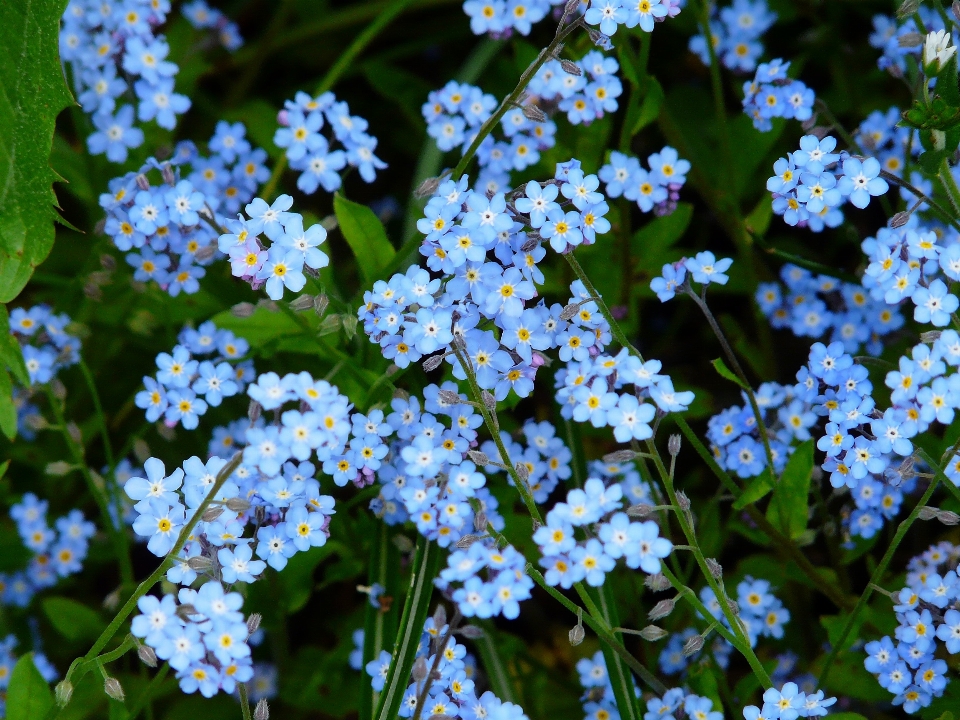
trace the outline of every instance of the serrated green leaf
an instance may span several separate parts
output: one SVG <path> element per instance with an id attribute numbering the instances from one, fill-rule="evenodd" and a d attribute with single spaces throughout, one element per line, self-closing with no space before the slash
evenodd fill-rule
<path id="1" fill-rule="evenodd" d="M 16 297 L 28 281 L 35 267 L 46 258 L 54 242 L 56 205 L 52 184 L 59 178 L 49 165 L 56 116 L 72 101 L 64 80 L 59 57 L 59 27 L 67 0 L 33 0 L 29 2 L 0 2 L 0 152 L 0 302 L 5 303 Z"/>
<path id="2" fill-rule="evenodd" d="M 49 597 L 42 600 L 41 607 L 44 613 L 57 632 L 69 640 L 77 641 L 95 639 L 102 631 L 106 624 L 97 612 L 79 602 L 63 597 Z"/>
<path id="3" fill-rule="evenodd" d="M 35 666 L 33 653 L 27 653 L 18 660 L 12 672 L 6 698 L 6 720 L 42 720 L 53 706 L 54 702 L 53 696 L 49 686 Z"/>
<path id="4" fill-rule="evenodd" d="M 382 223 L 373 211 L 367 206 L 349 201 L 338 193 L 334 197 L 334 210 L 343 235 L 356 257 L 360 271 L 365 283 L 370 284 L 377 278 L 381 270 L 387 266 L 396 254 L 395 250 L 388 239 Z"/>
<path id="5" fill-rule="evenodd" d="M 727 367 L 722 358 L 718 358 L 711 362 L 713 366 L 720 375 L 726 379 L 736 384 L 744 390 L 749 390 L 748 386 L 744 383 Z"/>
<path id="6" fill-rule="evenodd" d="M 790 537 L 795 539 L 802 535 L 806 527 L 808 519 L 808 498 L 814 460 L 814 441 L 810 439 L 798 446 L 790 457 L 778 482 L 768 509 L 768 519 L 776 526 L 789 532 Z"/>

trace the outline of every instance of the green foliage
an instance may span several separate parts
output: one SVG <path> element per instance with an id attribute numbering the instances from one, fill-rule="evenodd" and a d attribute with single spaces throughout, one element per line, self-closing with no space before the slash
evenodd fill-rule
<path id="1" fill-rule="evenodd" d="M 19 658 L 11 674 L 6 697 L 6 720 L 42 720 L 53 706 L 54 702 L 52 693 L 48 684 L 40 674 L 33 661 L 33 653 L 28 653 Z"/>
<path id="2" fill-rule="evenodd" d="M 372 284 L 388 266 L 396 253 L 388 238 L 382 223 L 369 207 L 348 200 L 338 193 L 334 199 L 334 206 L 339 226 L 346 240 L 358 261 L 358 265 L 365 284 Z"/>
<path id="3" fill-rule="evenodd" d="M 51 596 L 43 598 L 41 605 L 43 612 L 58 633 L 66 639 L 72 641 L 92 641 L 98 637 L 106 625 L 98 613 L 85 605 L 66 597 Z"/>
<path id="4" fill-rule="evenodd" d="M 56 199 L 51 187 L 57 176 L 50 167 L 49 160 L 56 117 L 71 101 L 60 67 L 58 47 L 59 23 L 67 0 L 35 0 L 29 3 L 7 2 L 0 4 L 0 127 L 5 128 L 0 135 L 0 303 L 10 302 L 23 289 L 37 265 L 45 259 L 53 244 Z M 0 377 L 0 395 L 8 395 L 8 389 Z"/>
<path id="5" fill-rule="evenodd" d="M 814 461 L 814 441 L 810 439 L 798 446 L 790 457 L 778 482 L 768 509 L 767 517 L 777 527 L 782 527 L 791 538 L 796 539 L 800 537 L 806 528 L 808 517 L 808 498 Z"/>

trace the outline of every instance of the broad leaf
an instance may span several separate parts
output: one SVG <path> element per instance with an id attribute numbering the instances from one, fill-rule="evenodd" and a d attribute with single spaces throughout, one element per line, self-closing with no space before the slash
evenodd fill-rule
<path id="1" fill-rule="evenodd" d="M 43 678 L 34 663 L 33 653 L 28 653 L 19 659 L 12 672 L 6 698 L 6 720 L 42 720 L 53 706 L 54 700 L 48 684 Z"/>
<path id="2" fill-rule="evenodd" d="M 395 255 L 395 251 L 388 239 L 382 223 L 373 211 L 367 206 L 350 201 L 336 193 L 334 200 L 334 209 L 342 233 L 357 259 L 357 263 L 365 283 L 370 284 L 379 276 L 380 271 L 388 265 Z"/>
<path id="3" fill-rule="evenodd" d="M 813 448 L 815 442 L 811 439 L 798 446 L 788 461 L 778 483 L 768 509 L 768 519 L 776 526 L 789 532 L 790 537 L 796 539 L 805 531 L 808 518 L 808 500 L 814 457 Z"/>
<path id="4" fill-rule="evenodd" d="M 97 612 L 86 606 L 74 600 L 64 597 L 47 597 L 41 603 L 42 610 L 56 630 L 65 638 L 76 641 L 96 639 L 105 627 L 105 623 Z"/>
<path id="5" fill-rule="evenodd" d="M 59 178 L 49 165 L 55 121 L 59 112 L 71 102 L 59 60 L 59 25 L 67 0 L 0 1 L 0 153 L 0 302 L 5 303 L 16 297 L 27 283 L 35 267 L 46 258 L 53 244 L 56 199 L 51 184 Z"/>

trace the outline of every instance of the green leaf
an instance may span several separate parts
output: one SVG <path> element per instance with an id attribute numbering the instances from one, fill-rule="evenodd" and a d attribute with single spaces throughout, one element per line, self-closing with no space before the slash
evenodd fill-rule
<path id="1" fill-rule="evenodd" d="M 960 107 L 960 89 L 957 76 L 958 72 L 957 58 L 955 53 L 937 76 L 936 92 L 942 97 L 947 104 L 953 107 Z"/>
<path id="2" fill-rule="evenodd" d="M 790 457 L 774 491 L 774 496 L 769 505 L 768 518 L 775 525 L 788 531 L 791 538 L 795 539 L 804 533 L 808 519 L 808 498 L 814 460 L 814 441 L 810 439 L 798 446 Z"/>
<path id="3" fill-rule="evenodd" d="M 662 86 L 652 75 L 648 80 L 647 91 L 631 129 L 631 136 L 635 135 L 648 125 L 653 122 L 658 118 L 665 95 Z"/>
<path id="4" fill-rule="evenodd" d="M 49 165 L 56 116 L 72 101 L 64 80 L 59 57 L 59 30 L 66 0 L 34 0 L 30 2 L 0 2 L 0 148 L 0 302 L 7 303 L 19 294 L 37 266 L 46 258 L 53 244 L 56 198 L 51 184 L 59 178 Z"/>
<path id="5" fill-rule="evenodd" d="M 384 597 L 396 598 L 399 583 L 398 572 L 400 561 L 398 549 L 392 541 L 392 528 L 384 523 L 379 523 L 370 558 L 368 585 L 378 584 L 384 588 Z M 379 608 L 368 602 L 365 609 L 363 659 L 364 665 L 371 660 L 378 657 L 382 650 L 392 647 L 396 637 L 397 611 L 392 600 L 388 606 L 384 600 Z M 378 694 L 374 692 L 369 683 L 363 683 L 360 695 L 359 720 L 368 720 L 372 717 Z"/>
<path id="6" fill-rule="evenodd" d="M 689 225 L 692 218 L 693 207 L 690 203 L 680 202 L 673 213 L 654 219 L 635 232 L 632 241 L 632 246 L 641 257 L 641 262 L 645 261 L 653 255 L 668 250 L 682 237 Z"/>
<path id="7" fill-rule="evenodd" d="M 742 381 L 727 367 L 722 358 L 718 358 L 711 362 L 717 372 L 726 379 L 736 384 L 744 390 L 749 390 L 749 387 Z"/>
<path id="8" fill-rule="evenodd" d="M 0 429 L 7 438 L 12 440 L 16 436 L 17 424 L 17 411 L 12 398 L 13 386 L 9 373 L 4 369 L 0 367 Z"/>
<path id="9" fill-rule="evenodd" d="M 0 368 L 5 367 L 11 371 L 16 379 L 25 387 L 30 385 L 29 375 L 23 358 L 23 354 L 20 345 L 10 332 L 0 333 Z M 9 316 L 5 305 L 0 305 L 0 328 L 9 328 Z"/>
<path id="10" fill-rule="evenodd" d="M 97 612 L 86 606 L 68 598 L 62 597 L 47 597 L 41 603 L 42 610 L 56 630 L 64 637 L 70 640 L 75 641 L 96 639 L 105 627 L 105 623 Z"/>
<path id="11" fill-rule="evenodd" d="M 770 481 L 768 473 L 762 473 L 749 481 L 745 488 L 743 493 L 733 504 L 734 510 L 741 510 L 749 504 L 754 503 L 761 499 L 767 494 L 773 490 L 773 486 Z"/>
<path id="12" fill-rule="evenodd" d="M 833 720 L 868 720 L 866 717 L 858 713 L 852 712 L 843 712 L 839 713 L 830 713 L 829 717 Z"/>
<path id="13" fill-rule="evenodd" d="M 0 527 L 0 572 L 12 572 L 23 569 L 30 561 L 33 554 L 24 544 L 15 528 L 6 525 Z M 0 467 L 0 471 L 5 471 L 9 464 L 9 460 Z M 0 472 L 0 477 L 4 473 Z"/>
<path id="14" fill-rule="evenodd" d="M 54 702 L 52 693 L 47 682 L 43 678 L 34 663 L 33 653 L 28 653 L 18 660 L 12 672 L 6 698 L 6 720 L 42 720 L 53 706 Z"/>
<path id="15" fill-rule="evenodd" d="M 360 271 L 365 283 L 370 284 L 379 276 L 380 271 L 390 263 L 396 253 L 387 236 L 383 225 L 373 211 L 368 207 L 348 200 L 337 193 L 334 198 L 334 209 L 342 233 L 357 259 Z"/>

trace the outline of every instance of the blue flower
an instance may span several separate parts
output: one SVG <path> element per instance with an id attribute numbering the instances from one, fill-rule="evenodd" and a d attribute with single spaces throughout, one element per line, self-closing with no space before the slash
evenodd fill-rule
<path id="1" fill-rule="evenodd" d="M 725 272 L 732 264 L 732 259 L 728 258 L 716 259 L 712 252 L 704 251 L 699 253 L 693 258 L 689 258 L 684 261 L 684 266 L 692 275 L 694 281 L 704 284 L 714 283 L 725 285 L 729 279 Z"/>

